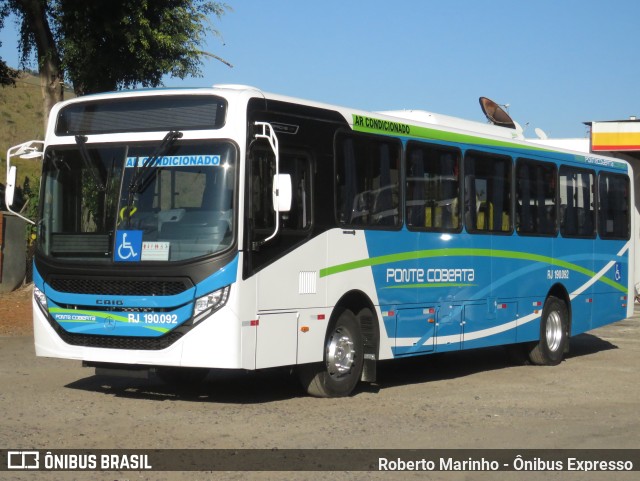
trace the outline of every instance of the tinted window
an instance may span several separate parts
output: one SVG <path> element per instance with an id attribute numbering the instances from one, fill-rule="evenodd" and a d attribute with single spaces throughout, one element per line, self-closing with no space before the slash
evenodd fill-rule
<path id="1" fill-rule="evenodd" d="M 280 212 L 279 226 L 284 230 L 301 230 L 310 227 L 311 223 L 311 161 L 306 155 L 283 152 L 280 157 L 279 173 L 291 175 L 292 191 L 292 200 L 290 212 Z M 273 204 L 273 180 L 275 173 L 275 160 L 272 150 L 254 149 L 252 156 L 251 181 L 251 198 L 253 226 L 259 237 L 272 232 L 275 227 L 275 214 Z"/>
<path id="2" fill-rule="evenodd" d="M 337 209 L 336 215 L 339 224 L 347 226 L 386 226 L 391 227 L 400 225 L 399 204 L 399 190 L 401 143 L 389 139 L 365 135 L 342 135 L 337 138 L 336 149 L 336 175 L 337 187 L 336 191 Z"/>
<path id="3" fill-rule="evenodd" d="M 595 233 L 595 207 L 594 172 L 586 169 L 563 166 L 560 168 L 559 181 L 560 211 L 560 223 L 562 235 L 568 237 L 593 237 Z"/>
<path id="4" fill-rule="evenodd" d="M 509 157 L 499 156 L 476 152 L 470 152 L 465 155 L 464 171 L 465 207 L 465 225 L 470 232 L 487 232 L 506 233 L 511 231 L 511 161 Z"/>
<path id="5" fill-rule="evenodd" d="M 628 239 L 630 235 L 629 182 L 628 177 L 621 175 L 605 173 L 601 173 L 599 177 L 599 231 L 600 237 L 610 239 Z"/>
<path id="6" fill-rule="evenodd" d="M 523 159 L 519 159 L 516 168 L 516 229 L 519 234 L 542 235 L 556 235 L 556 200 L 557 196 L 556 181 L 556 168 L 554 164 Z"/>
<path id="7" fill-rule="evenodd" d="M 410 142 L 407 147 L 406 162 L 406 221 L 409 228 L 442 231 L 456 231 L 460 229 L 459 174 L 460 152 L 456 149 L 413 142 Z"/>

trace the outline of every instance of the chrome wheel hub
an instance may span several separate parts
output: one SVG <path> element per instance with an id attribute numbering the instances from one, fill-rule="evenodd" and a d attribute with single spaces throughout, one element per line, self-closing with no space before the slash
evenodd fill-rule
<path id="1" fill-rule="evenodd" d="M 556 311 L 552 311 L 549 315 L 546 321 L 546 340 L 549 350 L 554 352 L 558 350 L 562 342 L 563 334 L 562 320 L 560 314 Z"/>
<path id="2" fill-rule="evenodd" d="M 328 371 L 331 376 L 340 376 L 350 371 L 354 363 L 355 355 L 354 343 L 351 335 L 348 330 L 341 328 L 337 328 L 333 333 L 328 343 L 326 360 Z"/>

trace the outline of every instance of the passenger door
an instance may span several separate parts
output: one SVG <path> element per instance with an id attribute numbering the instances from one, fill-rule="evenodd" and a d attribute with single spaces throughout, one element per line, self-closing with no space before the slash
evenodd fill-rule
<path id="1" fill-rule="evenodd" d="M 291 178 L 292 188 L 292 202 L 290 211 L 279 213 L 279 231 L 275 238 L 264 242 L 275 230 L 275 213 L 273 208 L 272 195 L 273 177 L 275 173 L 275 161 L 271 151 L 257 145 L 253 150 L 250 157 L 250 171 L 248 189 L 248 218 L 246 222 L 249 252 L 245 272 L 246 276 L 257 274 L 258 286 L 258 311 L 303 307 L 299 297 L 301 272 L 314 272 L 318 263 L 309 258 L 297 259 L 295 254 L 290 254 L 295 247 L 304 243 L 311 236 L 312 218 L 312 200 L 311 159 L 305 152 L 285 151 L 280 154 L 279 172 L 289 174 Z M 285 261 L 279 262 L 285 255 L 293 255 Z"/>

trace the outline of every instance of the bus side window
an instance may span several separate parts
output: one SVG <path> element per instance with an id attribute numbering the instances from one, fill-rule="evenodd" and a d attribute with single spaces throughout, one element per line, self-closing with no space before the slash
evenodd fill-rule
<path id="1" fill-rule="evenodd" d="M 619 174 L 601 173 L 599 176 L 599 189 L 598 228 L 600 237 L 604 239 L 629 239 L 630 235 L 630 218 L 629 195 L 630 189 L 628 177 Z"/>
<path id="2" fill-rule="evenodd" d="M 393 139 L 362 134 L 341 134 L 336 141 L 336 218 L 340 226 L 385 227 L 395 227 L 400 226 L 399 191 L 401 144 Z"/>
<path id="3" fill-rule="evenodd" d="M 556 235 L 556 169 L 554 164 L 526 159 L 518 159 L 516 170 L 516 216 L 515 221 L 518 234 L 525 235 L 546 235 L 551 236 Z"/>
<path id="4" fill-rule="evenodd" d="M 496 155 L 477 152 L 468 152 L 465 156 L 465 172 L 464 177 L 465 199 L 465 222 L 467 230 L 471 232 L 484 232 L 507 233 L 511 231 L 511 161 L 510 157 Z"/>
<path id="5" fill-rule="evenodd" d="M 585 237 L 592 238 L 595 234 L 595 173 L 589 170 L 566 166 L 562 166 L 559 171 L 560 217 L 561 234 L 566 237 Z"/>
<path id="6" fill-rule="evenodd" d="M 460 227 L 459 202 L 459 174 L 460 151 L 452 148 L 411 141 L 407 145 L 406 164 L 406 221 L 410 230 L 430 230 L 448 232 L 458 231 Z"/>

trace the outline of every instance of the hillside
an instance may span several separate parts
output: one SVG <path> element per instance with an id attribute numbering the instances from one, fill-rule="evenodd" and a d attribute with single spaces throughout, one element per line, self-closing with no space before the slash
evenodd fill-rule
<path id="1" fill-rule="evenodd" d="M 25 141 L 36 139 L 42 140 L 44 132 L 44 115 L 42 111 L 42 101 L 39 78 L 24 71 L 14 87 L 0 87 L 0 183 L 4 185 L 6 181 L 6 154 L 8 148 Z M 26 176 L 39 180 L 41 164 L 32 160 L 18 160 L 14 163 L 18 166 L 18 186 L 22 185 Z M 65 98 L 73 98 L 73 93 L 65 92 Z"/>
<path id="2" fill-rule="evenodd" d="M 6 180 L 6 154 L 9 147 L 31 139 L 42 139 L 44 130 L 41 94 L 38 79 L 30 74 L 24 73 L 16 82 L 15 87 L 0 87 L 0 183 L 4 184 Z M 35 178 L 39 177 L 40 166 L 39 162 L 32 162 L 18 161 L 18 180 L 21 185 L 26 175 Z"/>

